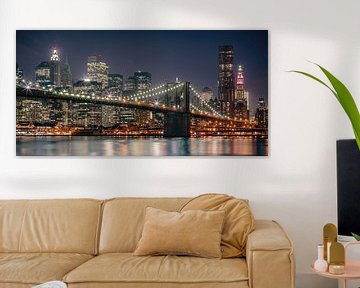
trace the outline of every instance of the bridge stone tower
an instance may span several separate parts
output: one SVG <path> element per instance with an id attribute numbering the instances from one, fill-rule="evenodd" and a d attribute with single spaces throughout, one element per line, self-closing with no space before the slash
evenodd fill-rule
<path id="1" fill-rule="evenodd" d="M 165 116 L 164 131 L 164 137 L 190 137 L 190 128 L 191 124 L 190 117 L 190 83 L 186 81 L 183 87 L 184 105 L 182 111 L 166 112 L 164 116 Z"/>

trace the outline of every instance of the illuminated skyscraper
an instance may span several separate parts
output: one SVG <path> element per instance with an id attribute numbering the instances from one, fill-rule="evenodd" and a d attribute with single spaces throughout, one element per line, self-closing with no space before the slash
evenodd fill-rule
<path id="1" fill-rule="evenodd" d="M 202 98 L 203 99 L 208 102 L 213 99 L 213 93 L 212 89 L 211 89 L 208 87 L 204 87 L 201 92 L 200 94 Z"/>
<path id="2" fill-rule="evenodd" d="M 123 75 L 119 74 L 109 74 L 108 77 L 108 91 L 111 95 L 116 96 L 122 96 L 123 92 L 123 85 L 124 87 L 123 79 Z"/>
<path id="3" fill-rule="evenodd" d="M 151 74 L 148 72 L 146 72 L 138 71 L 134 73 L 134 77 L 136 81 L 136 92 L 140 92 L 148 90 L 151 88 Z"/>
<path id="4" fill-rule="evenodd" d="M 249 91 L 246 91 L 245 89 L 244 93 L 244 97 L 246 100 L 247 106 L 247 110 L 250 110 L 250 96 Z"/>
<path id="5" fill-rule="evenodd" d="M 258 106 L 256 110 L 255 118 L 257 125 L 257 127 L 262 128 L 267 128 L 268 126 L 268 109 L 266 105 L 265 101 L 263 97 L 260 97 L 258 101 Z"/>
<path id="6" fill-rule="evenodd" d="M 51 77 L 51 67 L 49 62 L 47 61 L 42 61 L 35 69 L 35 82 L 43 86 L 45 86 L 52 85 L 53 83 Z"/>
<path id="7" fill-rule="evenodd" d="M 138 71 L 134 73 L 134 77 L 136 85 L 136 88 L 135 93 L 147 91 L 151 88 L 151 74 L 148 72 Z M 148 121 L 151 117 L 152 113 L 148 111 L 135 110 L 134 117 L 135 120 L 139 123 L 144 123 Z"/>
<path id="8" fill-rule="evenodd" d="M 57 49 L 53 49 L 52 54 L 50 58 L 50 61 L 59 62 L 60 60 L 60 59 Z"/>
<path id="9" fill-rule="evenodd" d="M 87 103 L 79 103 L 71 102 L 69 108 L 70 118 L 70 124 L 73 126 L 80 126 L 89 128 L 90 127 L 101 126 L 101 106 L 93 104 Z M 96 81 L 91 81 L 87 79 L 78 81 L 73 84 L 73 90 L 75 94 L 96 95 L 101 95 L 102 91 L 102 84 Z"/>
<path id="10" fill-rule="evenodd" d="M 69 63 L 67 57 L 66 60 L 62 67 L 61 74 L 61 85 L 65 87 L 72 87 L 73 84 L 72 75 Z"/>
<path id="11" fill-rule="evenodd" d="M 107 86 L 108 86 L 108 74 L 109 66 L 102 60 L 101 56 L 90 56 L 89 58 L 88 56 L 87 69 L 87 78 L 92 81 L 96 81 L 100 83 L 101 83 L 103 88 Z"/>
<path id="12" fill-rule="evenodd" d="M 59 54 L 57 49 L 53 49 L 52 54 L 50 60 L 50 68 L 51 68 L 50 72 L 50 76 L 52 84 L 52 85 L 56 86 L 60 86 L 61 84 L 61 74 L 60 59 Z"/>
<path id="13" fill-rule="evenodd" d="M 248 92 L 246 98 L 245 91 L 245 80 L 243 67 L 240 64 L 238 67 L 236 78 L 235 100 L 235 117 L 240 119 L 243 120 L 249 119 L 248 96 Z"/>
<path id="14" fill-rule="evenodd" d="M 241 65 L 239 65 L 238 68 L 236 80 L 236 88 L 235 99 L 238 100 L 242 100 L 245 98 L 244 95 L 244 73 L 243 69 Z"/>
<path id="15" fill-rule="evenodd" d="M 16 64 L 16 82 L 17 84 L 21 83 L 24 77 L 23 78 L 24 74 L 23 76 L 23 70 L 19 68 L 18 64 Z"/>
<path id="16" fill-rule="evenodd" d="M 126 96 L 132 95 L 136 93 L 136 78 L 134 77 L 128 77 L 124 84 L 124 89 L 123 93 L 125 97 Z"/>
<path id="17" fill-rule="evenodd" d="M 102 105 L 102 126 L 105 127 L 110 127 L 115 126 L 115 125 L 120 123 L 120 116 L 122 111 L 120 107 L 108 106 L 104 105 L 103 107 Z M 119 74 L 109 74 L 108 77 L 108 84 L 107 91 L 108 95 L 112 97 L 121 96 L 123 95 L 123 75 Z"/>
<path id="18" fill-rule="evenodd" d="M 227 114 L 234 118 L 234 110 L 235 90 L 233 68 L 233 59 L 234 57 L 233 46 L 227 45 L 225 46 L 219 46 L 219 50 L 218 63 L 219 67 L 218 82 L 218 90 L 220 105 L 222 112 Z"/>

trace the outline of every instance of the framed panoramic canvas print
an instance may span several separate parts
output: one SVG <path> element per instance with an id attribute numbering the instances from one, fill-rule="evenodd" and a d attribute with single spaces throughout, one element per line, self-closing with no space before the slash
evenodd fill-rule
<path id="1" fill-rule="evenodd" d="M 18 30 L 16 34 L 16 152 L 19 156 L 268 156 L 268 30 L 216 30 L 212 31 L 194 30 L 67 30 Z"/>

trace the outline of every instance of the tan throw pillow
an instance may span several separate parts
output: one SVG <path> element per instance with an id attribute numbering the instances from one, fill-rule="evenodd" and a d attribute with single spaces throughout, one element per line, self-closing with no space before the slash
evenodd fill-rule
<path id="1" fill-rule="evenodd" d="M 225 213 L 224 211 L 200 211 L 170 212 L 150 207 L 146 207 L 146 211 L 144 224 L 141 238 L 133 254 L 138 256 L 151 255 L 189 255 L 210 258 L 221 258 L 221 235 Z"/>
<path id="2" fill-rule="evenodd" d="M 203 194 L 191 200 L 182 207 L 181 211 L 196 210 L 202 210 L 213 211 L 222 210 L 226 212 L 222 237 L 221 244 L 222 250 L 222 257 L 224 258 L 241 257 L 246 256 L 246 243 L 248 234 L 254 230 L 254 218 L 248 204 L 248 200 L 241 200 L 225 194 Z"/>

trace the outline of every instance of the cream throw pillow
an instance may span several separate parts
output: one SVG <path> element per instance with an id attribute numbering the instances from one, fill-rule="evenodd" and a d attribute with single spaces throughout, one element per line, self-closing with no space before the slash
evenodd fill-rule
<path id="1" fill-rule="evenodd" d="M 133 254 L 138 256 L 151 255 L 189 255 L 210 258 L 221 258 L 221 250 L 220 246 L 221 240 L 221 236 L 225 213 L 224 211 L 209 211 L 191 210 L 183 212 L 170 212 L 150 207 L 146 208 L 145 220 L 141 237 Z"/>

